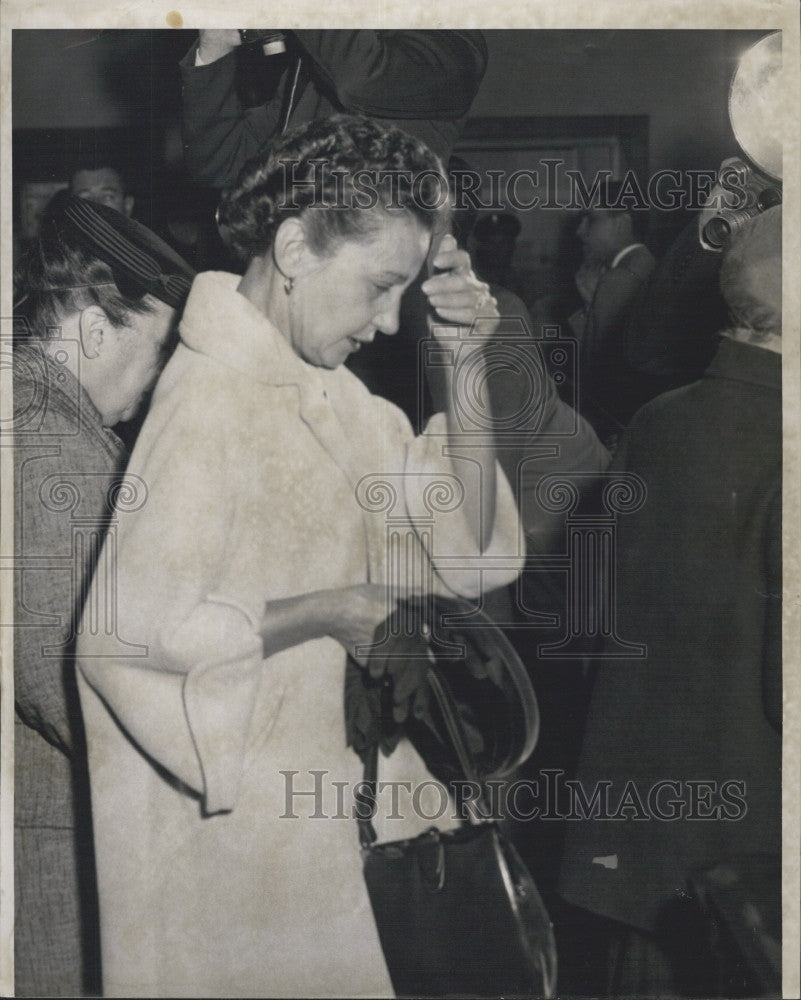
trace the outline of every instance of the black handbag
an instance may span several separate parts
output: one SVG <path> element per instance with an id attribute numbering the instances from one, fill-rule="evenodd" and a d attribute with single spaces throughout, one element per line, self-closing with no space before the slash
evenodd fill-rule
<path id="1" fill-rule="evenodd" d="M 440 706 L 426 677 L 433 658 L 440 681 L 444 686 L 473 770 L 487 780 L 507 777 L 534 752 L 539 732 L 539 715 L 536 697 L 526 670 L 509 639 L 488 616 L 466 600 L 429 595 L 399 601 L 397 610 L 378 628 L 366 670 L 349 658 L 345 682 L 345 714 L 348 742 L 364 761 L 375 742 L 389 756 L 402 736 L 409 738 L 433 775 L 444 783 L 465 780 L 464 762 L 460 760 Z"/>
<path id="2" fill-rule="evenodd" d="M 378 844 L 370 819 L 358 819 L 365 879 L 381 944 L 394 989 L 400 997 L 471 996 L 554 996 L 556 973 L 556 954 L 552 925 L 530 874 L 495 820 L 486 819 L 485 797 L 479 796 L 465 812 L 467 819 L 458 829 L 444 832 L 434 828 L 413 839 Z M 463 719 L 442 668 L 433 663 L 427 669 L 426 680 L 464 779 L 483 789 L 465 738 Z M 365 814 L 373 814 L 377 776 L 378 742 L 365 753 Z"/>

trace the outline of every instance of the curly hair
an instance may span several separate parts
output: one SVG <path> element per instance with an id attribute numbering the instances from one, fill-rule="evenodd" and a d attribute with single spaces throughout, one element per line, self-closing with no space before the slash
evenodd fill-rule
<path id="1" fill-rule="evenodd" d="M 380 212 L 408 211 L 429 231 L 449 212 L 448 183 L 440 160 L 423 142 L 394 127 L 360 116 L 341 114 L 312 122 L 288 132 L 265 153 L 247 162 L 234 185 L 224 192 L 218 211 L 218 224 L 230 248 L 245 262 L 269 251 L 280 223 L 291 216 L 303 216 L 310 247 L 319 255 L 331 254 L 342 241 L 364 239 L 378 227 Z"/>
<path id="2" fill-rule="evenodd" d="M 126 288 L 123 279 L 109 265 L 82 246 L 71 246 L 56 227 L 51 213 L 43 219 L 39 238 L 22 258 L 14 274 L 15 298 L 15 313 L 25 320 L 29 335 L 41 339 L 51 339 L 60 336 L 60 325 L 63 317 L 92 305 L 101 307 L 115 327 L 129 326 L 132 314 L 145 314 L 154 311 L 155 303 L 151 296 L 133 288 Z"/>
<path id="3" fill-rule="evenodd" d="M 782 205 L 777 205 L 749 220 L 733 234 L 722 261 L 719 277 L 720 290 L 728 306 L 732 325 L 739 338 L 758 344 L 772 335 L 782 334 Z"/>

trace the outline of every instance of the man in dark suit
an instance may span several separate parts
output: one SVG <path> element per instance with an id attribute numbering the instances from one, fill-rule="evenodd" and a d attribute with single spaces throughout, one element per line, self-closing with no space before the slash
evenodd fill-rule
<path id="1" fill-rule="evenodd" d="M 694 872 L 730 860 L 736 871 L 744 857 L 758 853 L 779 857 L 781 846 L 781 506 L 782 484 L 781 339 L 781 207 L 752 219 L 733 239 L 721 269 L 721 288 L 732 318 L 716 355 L 701 381 L 655 398 L 636 414 L 622 439 L 612 468 L 639 476 L 646 492 L 644 505 L 620 519 L 616 564 L 619 631 L 646 648 L 641 660 L 600 659 L 578 775 L 585 803 L 575 800 L 561 876 L 561 894 L 570 903 L 600 917 L 595 928 L 613 942 L 615 971 L 612 981 L 595 986 L 614 995 L 708 995 L 714 991 L 714 963 L 695 924 L 697 913 L 688 884 Z M 778 882 L 767 894 L 767 910 L 779 914 Z M 764 933 L 779 932 L 762 913 Z"/>
<path id="2" fill-rule="evenodd" d="M 625 339 L 627 322 L 636 300 L 655 266 L 655 259 L 641 239 L 645 223 L 643 213 L 622 203 L 620 182 L 610 182 L 604 187 L 601 202 L 582 213 L 577 233 L 583 247 L 584 261 L 576 275 L 576 284 L 585 306 L 570 317 L 570 325 L 580 344 L 579 397 L 581 410 L 594 426 L 602 440 L 609 441 L 623 429 L 634 411 L 628 400 L 636 390 L 637 376 L 627 368 Z"/>

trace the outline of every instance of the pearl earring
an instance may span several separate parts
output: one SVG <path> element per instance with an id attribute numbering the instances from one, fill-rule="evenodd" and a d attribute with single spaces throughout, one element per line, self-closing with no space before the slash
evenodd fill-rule
<path id="1" fill-rule="evenodd" d="M 294 285 L 294 279 L 291 277 L 285 277 L 283 284 L 284 290 L 287 296 L 291 295 Z"/>

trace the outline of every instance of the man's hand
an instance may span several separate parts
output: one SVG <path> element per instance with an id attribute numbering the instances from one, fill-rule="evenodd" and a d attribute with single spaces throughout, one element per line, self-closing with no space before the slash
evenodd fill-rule
<path id="1" fill-rule="evenodd" d="M 232 51 L 241 44 L 241 40 L 238 29 L 211 29 L 199 31 L 199 38 L 198 55 L 203 64 L 207 64 L 218 60 Z"/>

